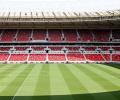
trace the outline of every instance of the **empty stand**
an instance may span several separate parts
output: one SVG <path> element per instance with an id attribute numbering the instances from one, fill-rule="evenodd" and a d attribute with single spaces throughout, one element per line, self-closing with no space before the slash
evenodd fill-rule
<path id="1" fill-rule="evenodd" d="M 35 46 L 37 47 L 31 47 L 33 51 L 45 51 L 43 50 L 47 47 L 39 47 Z"/>
<path id="2" fill-rule="evenodd" d="M 35 40 L 45 40 L 46 38 L 46 30 L 34 30 L 33 32 L 32 39 Z"/>
<path id="3" fill-rule="evenodd" d="M 47 47 L 53 51 L 61 51 L 63 47 Z"/>
<path id="4" fill-rule="evenodd" d="M 68 61 L 85 61 L 85 58 L 83 54 L 67 54 L 67 57 Z"/>
<path id="5" fill-rule="evenodd" d="M 120 51 L 120 47 L 112 47 L 112 49 L 116 51 Z"/>
<path id="6" fill-rule="evenodd" d="M 8 57 L 9 57 L 9 54 L 0 54 L 0 61 L 7 61 Z"/>
<path id="7" fill-rule="evenodd" d="M 120 39 L 120 30 L 113 30 L 112 33 L 112 38 L 115 39 Z"/>
<path id="8" fill-rule="evenodd" d="M 4 30 L 3 34 L 1 36 L 1 42 L 10 42 L 14 41 L 14 37 L 15 37 L 17 31 L 15 30 Z"/>
<path id="9" fill-rule="evenodd" d="M 65 54 L 48 54 L 48 61 L 66 61 Z"/>
<path id="10" fill-rule="evenodd" d="M 12 48 L 14 47 L 0 47 L 0 51 L 8 51 Z"/>
<path id="11" fill-rule="evenodd" d="M 86 59 L 89 61 L 104 61 L 104 59 L 101 54 L 85 54 Z"/>
<path id="12" fill-rule="evenodd" d="M 62 41 L 62 35 L 61 30 L 48 30 L 48 33 L 49 41 L 55 42 L 59 42 Z"/>
<path id="13" fill-rule="evenodd" d="M 120 30 L 113 30 L 111 33 L 111 30 L 86 30 L 88 29 L 84 30 L 77 30 L 77 31 L 74 29 L 49 29 L 47 32 L 47 29 L 21 29 L 17 30 L 13 29 L 7 29 L 3 30 L 0 30 L 0 42 L 19 42 L 17 41 L 22 42 L 27 42 L 31 41 L 38 42 L 38 41 L 42 42 L 42 41 L 46 42 L 48 39 L 48 42 L 80 42 L 78 41 L 85 42 L 106 42 L 113 41 L 115 42 L 120 41 Z"/>
<path id="14" fill-rule="evenodd" d="M 46 59 L 46 54 L 30 54 L 29 57 L 28 61 L 45 61 Z"/>
<path id="15" fill-rule="evenodd" d="M 103 51 L 109 51 L 110 49 L 110 47 L 106 47 L 105 46 L 101 47 L 97 47 Z"/>
<path id="16" fill-rule="evenodd" d="M 30 47 L 13 47 L 18 51 L 24 51 L 28 48 Z"/>
<path id="17" fill-rule="evenodd" d="M 110 54 L 102 54 L 102 55 L 105 59 L 106 61 L 110 61 L 111 59 L 110 58 Z"/>
<path id="18" fill-rule="evenodd" d="M 28 54 L 11 54 L 10 59 L 9 57 L 9 61 L 27 61 Z"/>
<path id="19" fill-rule="evenodd" d="M 94 35 L 94 40 L 97 42 L 108 42 L 110 37 L 110 31 L 108 30 L 95 30 L 97 31 L 93 31 Z"/>
<path id="20" fill-rule="evenodd" d="M 87 51 L 95 51 L 96 47 L 81 47 L 83 48 Z"/>
<path id="21" fill-rule="evenodd" d="M 75 42 L 79 39 L 77 39 L 77 34 L 75 30 L 63 30 L 65 41 L 71 42 Z"/>
<path id="22" fill-rule="evenodd" d="M 30 37 L 32 30 L 19 30 L 18 34 L 17 35 L 17 39 L 16 40 L 21 42 L 25 42 L 30 41 Z"/>
<path id="23" fill-rule="evenodd" d="M 87 30 L 79 30 L 78 32 L 80 37 L 80 41 L 87 42 L 92 42 L 94 40 L 92 32 Z"/>
<path id="24" fill-rule="evenodd" d="M 68 61 L 79 62 L 84 62 L 88 61 L 88 62 L 92 61 L 97 62 L 107 62 L 111 61 L 116 62 L 120 62 L 120 49 L 119 45 L 115 45 L 120 38 L 119 34 L 120 30 L 104 30 L 106 29 L 99 30 L 90 30 L 84 29 L 86 30 L 74 29 L 17 29 L 1 29 L 0 32 L 0 42 L 2 42 L 1 46 L 0 47 L 0 61 L 15 62 L 41 62 L 64 62 Z M 104 43 L 100 43 L 100 45 L 96 44 L 92 44 L 95 42 L 106 42 Z M 114 43 L 112 42 L 117 42 L 115 44 L 107 45 L 109 43 Z M 11 43 L 6 43 L 6 42 L 10 42 Z M 40 41 L 44 41 L 44 43 L 42 42 Z M 90 45 L 87 43 L 88 41 Z M 112 41 L 115 40 L 117 40 L 116 41 Z M 26 43 L 21 43 L 24 42 Z M 80 42 L 82 43 L 77 43 Z M 61 53 L 63 54 L 58 54 Z"/>
<path id="25" fill-rule="evenodd" d="M 75 51 L 73 52 L 78 51 L 79 51 L 80 47 L 64 47 L 69 51 Z"/>
<path id="26" fill-rule="evenodd" d="M 112 61 L 116 61 L 120 62 L 120 54 L 112 54 Z"/>

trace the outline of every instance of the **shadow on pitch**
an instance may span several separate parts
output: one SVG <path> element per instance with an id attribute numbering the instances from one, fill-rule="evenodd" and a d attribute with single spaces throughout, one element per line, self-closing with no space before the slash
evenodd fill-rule
<path id="1" fill-rule="evenodd" d="M 115 91 L 117 92 L 111 92 L 97 93 L 87 94 L 83 94 L 69 95 L 61 95 L 47 96 L 15 96 L 17 97 L 9 96 L 0 96 L 0 100 L 120 100 L 120 91 Z"/>
<path id="2" fill-rule="evenodd" d="M 120 69 L 120 64 L 116 64 L 110 63 L 112 64 L 103 64 L 105 65 L 116 68 Z"/>

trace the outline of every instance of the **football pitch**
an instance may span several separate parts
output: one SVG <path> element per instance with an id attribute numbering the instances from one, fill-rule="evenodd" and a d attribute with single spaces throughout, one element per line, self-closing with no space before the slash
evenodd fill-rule
<path id="1" fill-rule="evenodd" d="M 120 100 L 120 65 L 118 64 L 0 64 L 0 100 Z"/>

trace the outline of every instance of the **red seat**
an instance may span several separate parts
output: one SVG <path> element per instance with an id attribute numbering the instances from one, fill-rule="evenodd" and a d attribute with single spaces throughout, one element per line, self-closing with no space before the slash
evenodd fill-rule
<path id="1" fill-rule="evenodd" d="M 16 35 L 16 30 L 5 30 L 2 35 L 1 38 L 1 42 L 10 42 L 14 41 L 15 33 Z"/>
<path id="2" fill-rule="evenodd" d="M 46 54 L 30 54 L 29 57 L 28 61 L 45 61 L 46 59 Z"/>
<path id="3" fill-rule="evenodd" d="M 46 30 L 34 30 L 32 38 L 34 39 L 32 40 L 45 40 L 46 34 Z"/>
<path id="4" fill-rule="evenodd" d="M 24 51 L 29 47 L 15 47 L 16 51 Z"/>
<path id="5" fill-rule="evenodd" d="M 87 30 L 79 30 L 78 32 L 80 37 L 80 41 L 87 42 L 92 42 L 93 40 L 93 36 L 91 32 Z"/>
<path id="6" fill-rule="evenodd" d="M 48 54 L 48 60 L 51 61 L 66 61 L 65 54 Z"/>
<path id="7" fill-rule="evenodd" d="M 110 54 L 102 54 L 106 61 L 110 61 Z"/>
<path id="8" fill-rule="evenodd" d="M 7 61 L 8 57 L 9 57 L 9 54 L 0 54 L 0 61 Z"/>
<path id="9" fill-rule="evenodd" d="M 9 61 L 27 61 L 28 54 L 11 54 Z"/>
<path id="10" fill-rule="evenodd" d="M 95 51 L 96 47 L 81 47 L 83 48 L 87 51 Z"/>
<path id="11" fill-rule="evenodd" d="M 113 39 L 120 39 L 120 30 L 114 30 L 113 29 L 112 34 Z"/>
<path id="12" fill-rule="evenodd" d="M 63 47 L 48 47 L 53 51 L 61 51 Z"/>
<path id="13" fill-rule="evenodd" d="M 81 47 L 64 47 L 69 51 L 75 51 L 73 52 L 78 51 L 79 51 L 79 48 Z"/>
<path id="14" fill-rule="evenodd" d="M 61 30 L 48 30 L 48 33 L 49 41 L 56 42 L 60 42 L 61 40 L 62 35 Z"/>
<path id="15" fill-rule="evenodd" d="M 120 51 L 120 47 L 112 47 L 112 49 L 116 51 Z"/>
<path id="16" fill-rule="evenodd" d="M 26 42 L 30 40 L 31 31 L 33 30 L 19 30 L 18 34 L 17 35 L 17 41 L 24 42 Z"/>
<path id="17" fill-rule="evenodd" d="M 109 51 L 110 47 L 106 47 L 105 46 L 101 47 L 97 47 L 103 51 Z"/>
<path id="18" fill-rule="evenodd" d="M 44 51 L 45 47 L 30 47 L 35 51 Z"/>
<path id="19" fill-rule="evenodd" d="M 104 61 L 104 59 L 101 54 L 85 54 L 87 60 L 90 61 Z"/>
<path id="20" fill-rule="evenodd" d="M 95 37 L 95 41 L 100 42 L 108 42 L 110 37 L 110 31 L 108 30 L 95 30 L 97 31 L 93 31 Z"/>
<path id="21" fill-rule="evenodd" d="M 63 30 L 64 35 L 65 39 L 65 41 L 72 42 L 77 42 L 77 34 L 75 30 Z"/>
<path id="22" fill-rule="evenodd" d="M 112 61 L 120 61 L 120 54 L 112 54 Z"/>
<path id="23" fill-rule="evenodd" d="M 83 54 L 67 54 L 67 57 L 68 61 L 85 61 L 85 59 Z"/>
<path id="24" fill-rule="evenodd" d="M 13 47 L 0 47 L 0 51 L 8 51 Z"/>

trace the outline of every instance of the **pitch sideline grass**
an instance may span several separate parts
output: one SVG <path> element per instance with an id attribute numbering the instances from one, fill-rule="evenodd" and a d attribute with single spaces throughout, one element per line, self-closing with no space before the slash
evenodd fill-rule
<path id="1" fill-rule="evenodd" d="M 115 96 L 108 92 L 116 91 L 120 91 L 120 69 L 115 68 L 108 65 L 96 64 L 12 64 L 2 65 L 4 64 L 0 65 L 0 96 L 12 96 L 12 99 L 8 99 L 10 100 L 15 99 L 13 100 L 17 100 L 16 96 L 41 96 L 60 95 L 71 95 L 68 100 L 72 100 L 76 99 L 71 96 L 74 94 L 86 94 L 90 93 L 92 94 L 87 97 L 93 98 L 92 99 L 96 100 L 100 97 L 99 96 L 91 95 L 94 93 L 98 93 L 107 92 L 105 93 L 107 94 L 100 99 L 105 99 L 107 95 L 109 100 L 118 100 L 119 98 Z M 34 97 L 31 97 L 31 100 L 34 100 Z M 49 99 L 49 98 L 50 97 L 46 98 Z"/>

